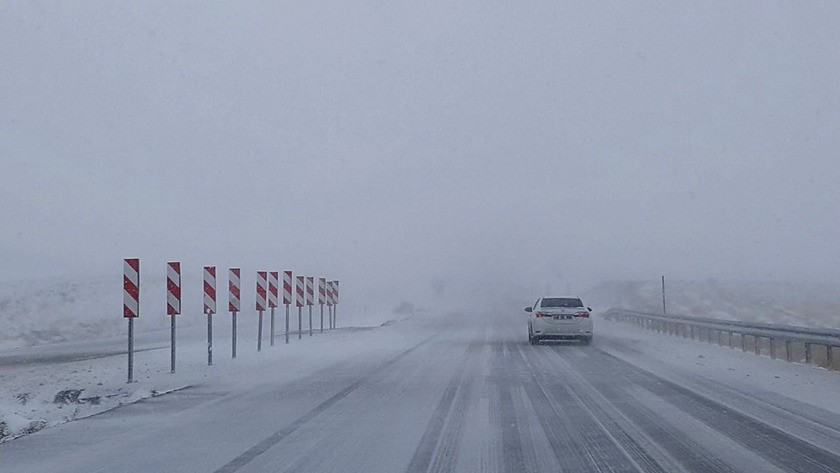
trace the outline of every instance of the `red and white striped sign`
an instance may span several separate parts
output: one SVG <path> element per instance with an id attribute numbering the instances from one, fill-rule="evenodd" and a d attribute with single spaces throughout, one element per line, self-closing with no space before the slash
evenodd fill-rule
<path id="1" fill-rule="evenodd" d="M 333 291 L 334 305 L 337 305 L 339 302 L 339 281 L 337 280 L 335 281 L 334 282 L 334 287 Z"/>
<path id="2" fill-rule="evenodd" d="M 240 268 L 229 268 L 229 312 L 240 312 L 241 308 L 240 296 L 241 280 L 241 272 Z"/>
<path id="3" fill-rule="evenodd" d="M 314 277 L 306 277 L 306 305 L 310 306 L 314 304 Z"/>
<path id="4" fill-rule="evenodd" d="M 205 266 L 203 272 L 204 314 L 211 314 L 216 313 L 216 266 Z"/>
<path id="5" fill-rule="evenodd" d="M 257 282 L 256 289 L 257 293 L 256 302 L 256 311 L 264 311 L 266 308 L 267 282 L 267 271 L 257 271 Z"/>
<path id="6" fill-rule="evenodd" d="M 326 284 L 326 302 L 328 306 L 332 306 L 334 304 L 333 285 L 334 281 L 327 281 Z"/>
<path id="7" fill-rule="evenodd" d="M 303 307 L 305 303 L 304 282 L 304 276 L 296 276 L 296 307 Z"/>
<path id="8" fill-rule="evenodd" d="M 325 304 L 326 300 L 326 278 L 318 278 L 318 301 L 319 305 Z"/>
<path id="9" fill-rule="evenodd" d="M 292 280 L 293 278 L 292 271 L 283 271 L 283 302 L 286 306 L 292 304 Z"/>
<path id="10" fill-rule="evenodd" d="M 278 307 L 278 284 L 279 274 L 276 270 L 269 273 L 268 284 L 269 293 L 268 291 L 268 305 L 270 308 L 274 308 Z"/>
<path id="11" fill-rule="evenodd" d="M 134 258 L 132 259 L 124 259 L 124 317 L 127 318 L 139 317 L 139 259 Z"/>
<path id="12" fill-rule="evenodd" d="M 180 262 L 167 262 L 167 315 L 179 315 L 181 312 L 181 273 Z"/>

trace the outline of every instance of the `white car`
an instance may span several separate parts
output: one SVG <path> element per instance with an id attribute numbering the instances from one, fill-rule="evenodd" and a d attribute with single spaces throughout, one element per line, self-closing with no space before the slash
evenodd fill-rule
<path id="1" fill-rule="evenodd" d="M 528 334 L 530 343 L 536 345 L 542 340 L 578 340 L 583 344 L 587 345 L 592 342 L 593 332 L 593 325 L 590 315 L 591 309 L 584 306 L 580 299 L 576 297 L 560 296 L 538 298 L 533 307 L 528 307 L 524 310 L 529 313 L 528 322 Z"/>

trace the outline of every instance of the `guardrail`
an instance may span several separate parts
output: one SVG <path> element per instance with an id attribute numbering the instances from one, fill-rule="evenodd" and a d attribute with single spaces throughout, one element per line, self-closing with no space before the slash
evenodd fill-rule
<path id="1" fill-rule="evenodd" d="M 694 339 L 711 343 L 715 341 L 721 346 L 728 345 L 730 349 L 739 346 L 743 352 L 751 351 L 758 355 L 767 355 L 776 360 L 780 346 L 784 348 L 784 359 L 789 362 L 801 362 L 818 365 L 831 370 L 840 369 L 834 355 L 835 348 L 840 347 L 840 330 L 826 329 L 817 329 L 795 326 L 755 323 L 674 315 L 655 314 L 619 309 L 610 309 L 604 315 L 605 319 L 636 324 L 647 329 L 680 337 Z M 815 346 L 823 349 L 815 351 Z"/>

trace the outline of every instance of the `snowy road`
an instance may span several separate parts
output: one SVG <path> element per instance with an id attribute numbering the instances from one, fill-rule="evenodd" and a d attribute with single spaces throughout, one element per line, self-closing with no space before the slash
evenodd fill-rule
<path id="1" fill-rule="evenodd" d="M 532 346 L 527 343 L 523 317 L 485 313 L 447 321 L 414 319 L 365 333 L 368 347 L 341 362 L 332 363 L 292 381 L 266 376 L 260 383 L 245 389 L 210 382 L 56 427 L 0 445 L 0 464 L 4 473 L 45 471 L 354 472 L 633 471 L 656 472 L 688 471 L 707 472 L 782 471 L 799 472 L 840 471 L 840 414 L 748 383 L 737 384 L 711 367 L 707 376 L 664 359 L 645 363 L 647 356 L 622 335 L 623 327 L 597 320 L 603 329 L 591 347 L 563 344 Z M 714 356 L 732 357 L 731 373 L 742 363 L 767 363 L 802 377 L 836 375 L 691 342 Z M 331 349 L 341 350 L 340 340 Z"/>

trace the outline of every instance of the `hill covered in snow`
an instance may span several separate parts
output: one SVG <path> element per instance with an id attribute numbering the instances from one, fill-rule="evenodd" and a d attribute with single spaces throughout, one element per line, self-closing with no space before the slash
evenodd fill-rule
<path id="1" fill-rule="evenodd" d="M 840 327 L 840 288 L 830 284 L 806 283 L 746 282 L 710 280 L 698 281 L 679 281 L 666 281 L 666 304 L 668 313 L 683 315 L 768 323 L 836 328 Z M 586 292 L 586 301 L 599 310 L 605 310 L 612 307 L 656 313 L 662 313 L 661 285 L 658 281 L 614 281 L 600 284 Z"/>

